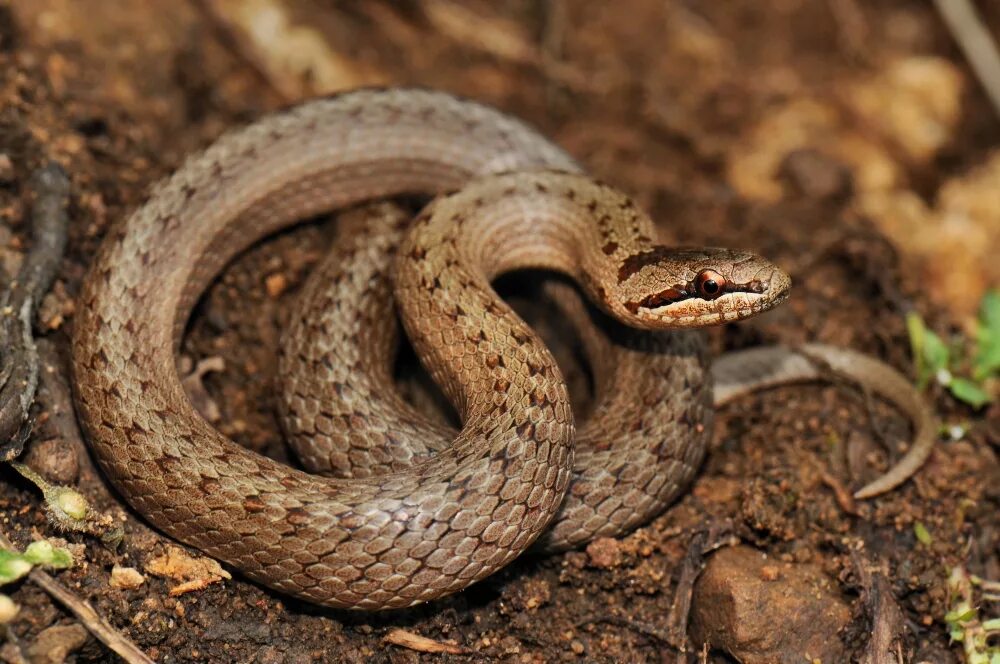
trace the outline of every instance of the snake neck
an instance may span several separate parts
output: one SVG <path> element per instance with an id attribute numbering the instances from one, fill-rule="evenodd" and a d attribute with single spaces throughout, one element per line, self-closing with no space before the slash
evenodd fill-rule
<path id="1" fill-rule="evenodd" d="M 520 269 L 541 269 L 563 273 L 582 285 L 590 300 L 620 321 L 638 328 L 634 314 L 626 306 L 627 298 L 621 294 L 622 270 L 631 257 L 656 253 L 654 224 L 624 194 L 598 182 L 575 174 L 550 171 L 513 173 L 483 178 L 454 194 L 437 199 L 418 216 L 396 262 L 396 294 L 408 332 L 420 327 L 416 319 L 425 311 L 420 307 L 407 307 L 410 297 L 428 301 L 426 306 L 455 307 L 443 299 L 455 283 L 475 294 L 473 300 L 461 306 L 474 317 L 502 306 L 489 283 L 503 273 Z M 422 285 L 417 289 L 401 285 L 408 280 Z"/>
<path id="2" fill-rule="evenodd" d="M 569 410 L 564 394 L 547 394 L 535 388 L 538 383 L 563 384 L 556 362 L 525 323 L 495 294 L 489 282 L 503 272 L 534 267 L 562 272 L 583 283 L 595 301 L 604 306 L 610 304 L 603 285 L 611 279 L 620 257 L 649 247 L 653 224 L 638 214 L 621 214 L 625 197 L 582 177 L 558 172 L 525 172 L 485 178 L 450 196 L 439 199 L 418 216 L 398 255 L 394 280 L 396 298 L 407 332 L 432 375 L 464 419 L 483 413 L 494 416 L 493 409 L 479 410 L 475 394 L 492 394 L 494 409 L 530 404 L 549 404 Z M 474 380 L 468 381 L 473 366 Z"/>

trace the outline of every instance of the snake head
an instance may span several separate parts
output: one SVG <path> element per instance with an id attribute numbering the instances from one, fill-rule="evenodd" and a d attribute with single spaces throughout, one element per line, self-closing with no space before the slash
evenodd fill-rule
<path id="1" fill-rule="evenodd" d="M 773 263 L 751 252 L 717 248 L 674 248 L 655 246 L 650 249 L 627 257 L 619 266 L 617 290 L 609 304 L 613 314 L 628 325 L 648 329 L 702 327 L 744 319 L 769 310 L 787 298 L 792 283 L 789 275 Z"/>

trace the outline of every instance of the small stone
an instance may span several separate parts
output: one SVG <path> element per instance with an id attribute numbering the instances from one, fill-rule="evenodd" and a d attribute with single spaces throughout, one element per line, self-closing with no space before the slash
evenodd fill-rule
<path id="1" fill-rule="evenodd" d="M 620 542 L 615 539 L 607 537 L 598 537 L 587 546 L 586 551 L 589 561 L 589 566 L 600 569 L 610 569 L 621 565 L 622 557 Z"/>
<path id="2" fill-rule="evenodd" d="M 78 477 L 80 468 L 78 455 L 72 444 L 62 438 L 53 438 L 31 444 L 24 462 L 33 470 L 52 483 L 64 485 L 71 485 L 75 483 Z"/>
<path id="3" fill-rule="evenodd" d="M 570 647 L 574 654 L 579 656 L 585 654 L 585 649 L 584 644 L 580 641 L 575 639 L 570 643 Z"/>
<path id="4" fill-rule="evenodd" d="M 0 593 L 0 625 L 4 625 L 12 621 L 17 615 L 20 609 L 20 607 L 8 596 Z"/>
<path id="5" fill-rule="evenodd" d="M 776 563 L 757 550 L 743 545 L 720 550 L 710 558 L 703 573 L 695 584 L 691 609 L 691 635 L 696 643 L 708 643 L 711 647 L 726 651 L 743 664 L 800 664 L 805 661 L 842 662 L 849 659 L 844 645 L 837 636 L 851 621 L 851 609 L 836 593 L 829 580 L 817 566 L 804 564 L 797 565 Z"/>
<path id="6" fill-rule="evenodd" d="M 86 642 L 88 638 L 88 633 L 85 628 L 78 624 L 58 625 L 46 628 L 39 633 L 34 642 L 27 649 L 28 659 L 34 664 L 60 664 L 66 660 L 68 656 L 81 648 Z"/>
<path id="7" fill-rule="evenodd" d="M 275 273 L 265 277 L 265 288 L 269 297 L 276 298 L 282 294 L 288 288 L 288 281 L 283 273 Z"/>
<path id="8" fill-rule="evenodd" d="M 145 581 L 145 576 L 134 568 L 116 565 L 112 568 L 109 585 L 113 588 L 122 589 L 135 589 L 142 585 Z"/>
<path id="9" fill-rule="evenodd" d="M 49 293 L 44 296 L 38 311 L 37 318 L 47 330 L 53 331 L 59 329 L 67 318 L 71 318 L 75 312 L 75 299 L 67 293 L 64 283 L 60 280 L 55 282 Z"/>
<path id="10" fill-rule="evenodd" d="M 528 578 L 523 583 L 514 585 L 509 592 L 504 592 L 512 607 L 520 611 L 535 611 L 540 607 L 548 604 L 551 598 L 551 589 L 549 583 L 542 579 Z"/>
<path id="11" fill-rule="evenodd" d="M 166 555 L 160 556 L 148 562 L 145 567 L 146 571 L 157 576 L 166 577 L 183 582 L 170 590 L 170 595 L 175 596 L 189 592 L 201 590 L 211 584 L 233 578 L 215 559 L 204 557 L 195 558 L 182 549 L 170 546 Z"/>

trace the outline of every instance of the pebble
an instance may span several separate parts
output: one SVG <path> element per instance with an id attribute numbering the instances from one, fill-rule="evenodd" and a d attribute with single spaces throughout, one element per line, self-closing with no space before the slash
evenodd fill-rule
<path id="1" fill-rule="evenodd" d="M 53 438 L 33 443 L 29 449 L 25 458 L 25 464 L 54 484 L 67 485 L 74 485 L 79 475 L 80 467 L 78 455 L 72 444 L 62 438 Z"/>
<path id="2" fill-rule="evenodd" d="M 134 568 L 116 565 L 112 568 L 109 585 L 113 588 L 124 589 L 135 589 L 142 585 L 146 580 L 144 575 Z"/>
<path id="3" fill-rule="evenodd" d="M 88 638 L 88 632 L 79 624 L 74 623 L 70 625 L 57 625 L 46 628 L 39 633 L 32 644 L 27 649 L 28 659 L 34 664 L 60 664 L 85 644 Z"/>
<path id="4" fill-rule="evenodd" d="M 620 542 L 614 538 L 604 537 L 598 537 L 589 543 L 586 548 L 586 552 L 589 566 L 600 569 L 609 569 L 617 567 L 622 563 L 622 555 Z"/>
<path id="5" fill-rule="evenodd" d="M 691 608 L 691 634 L 696 644 L 708 643 L 711 647 L 726 651 L 743 664 L 799 664 L 810 661 L 844 662 L 849 660 L 844 644 L 836 636 L 851 620 L 851 609 L 833 588 L 834 582 L 815 565 L 780 563 L 751 547 L 737 546 L 720 550 L 709 559 L 704 571 L 695 584 Z"/>

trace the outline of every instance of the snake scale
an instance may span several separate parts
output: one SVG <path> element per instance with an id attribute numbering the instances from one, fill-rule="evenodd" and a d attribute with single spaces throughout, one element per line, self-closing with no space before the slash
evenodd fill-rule
<path id="1" fill-rule="evenodd" d="M 718 249 L 668 249 L 656 244 L 653 224 L 625 195 L 584 177 L 573 160 L 523 124 L 488 107 L 429 90 L 361 90 L 309 102 L 225 135 L 153 189 L 148 202 L 108 233 L 84 283 L 73 334 L 73 379 L 79 415 L 99 465 L 130 504 L 156 527 L 277 590 L 321 605 L 373 610 L 407 606 L 460 590 L 499 569 L 530 546 L 552 550 L 578 545 L 595 535 L 617 535 L 658 513 L 690 480 L 703 457 L 714 401 L 703 338 L 694 328 L 745 318 L 770 308 L 786 298 L 790 281 L 780 269 L 752 253 Z M 206 286 L 233 256 L 263 237 L 309 216 L 399 194 L 457 191 L 434 200 L 413 222 L 387 208 L 311 280 L 281 352 L 286 400 L 283 422 L 307 469 L 336 477 L 305 473 L 249 452 L 220 434 L 194 410 L 181 385 L 174 359 L 191 310 Z M 489 286 L 493 276 L 523 267 L 548 268 L 571 276 L 605 313 L 589 313 L 565 296 L 566 313 L 579 322 L 596 379 L 597 407 L 577 433 L 565 385 L 550 352 Z M 857 378 L 904 409 L 916 422 L 916 443 L 896 468 L 862 491 L 879 492 L 901 482 L 929 453 L 928 415 L 903 379 L 880 363 L 847 351 L 812 344 L 798 352 L 771 349 L 711 368 L 727 398 L 758 385 L 816 377 L 812 358 Z M 426 420 L 396 394 L 389 371 L 398 334 L 392 295 L 422 361 L 462 417 L 459 432 Z"/>

